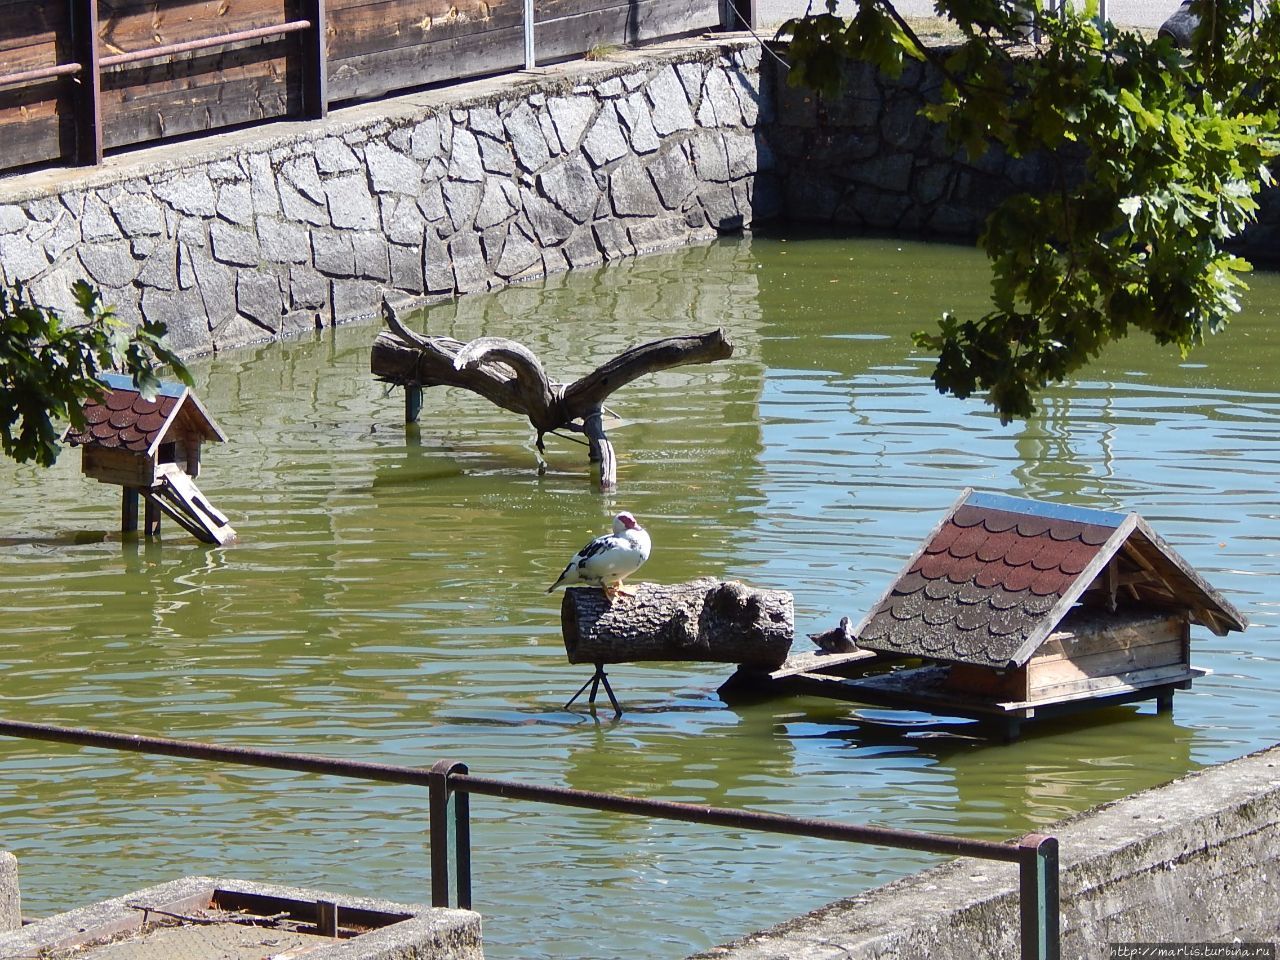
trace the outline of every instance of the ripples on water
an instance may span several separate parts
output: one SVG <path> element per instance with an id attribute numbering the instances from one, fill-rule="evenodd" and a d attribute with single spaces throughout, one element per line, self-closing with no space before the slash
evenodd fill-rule
<path id="1" fill-rule="evenodd" d="M 979 405 L 938 397 L 908 336 L 944 309 L 982 310 L 985 265 L 973 251 L 887 242 L 758 237 L 629 262 L 430 309 L 426 329 L 464 339 L 488 333 L 524 340 L 566 381 L 637 341 L 724 325 L 739 348 L 731 361 L 646 377 L 615 395 L 621 491 L 607 499 L 591 491 L 582 447 L 552 438 L 541 476 L 526 425 L 464 392 L 428 390 L 420 428 L 401 426 L 402 401 L 368 376 L 373 325 L 354 325 L 197 364 L 197 392 L 232 440 L 206 451 L 201 487 L 235 524 L 243 542 L 224 551 L 201 548 L 169 526 L 160 544 L 120 544 L 117 490 L 82 479 L 72 451 L 50 472 L 0 465 L 0 689 L 7 717 L 419 765 L 450 756 L 486 776 L 1001 839 L 1272 742 L 1280 661 L 1274 596 L 1280 405 L 1270 374 L 1280 356 L 1277 279 L 1257 276 L 1249 312 L 1184 365 L 1145 342 L 1127 343 L 1050 399 L 1032 423 L 1004 428 Z M 1129 707 L 1036 729 L 1010 747 L 982 741 L 965 724 L 805 698 L 729 709 L 713 693 L 728 670 L 700 664 L 616 666 L 609 672 L 628 713 L 614 725 L 560 709 L 586 675 L 563 661 L 556 598 L 543 593 L 568 556 L 623 506 L 641 516 L 657 542 L 646 576 L 665 582 L 718 574 L 795 592 L 798 634 L 864 614 L 965 485 L 1104 509 L 1137 509 L 1256 624 L 1245 636 L 1195 633 L 1194 660 L 1215 673 L 1178 697 L 1174 717 Z M 231 875 L 414 900 L 427 899 L 423 791 L 0 740 L 0 807 L 5 845 L 20 857 L 25 911 L 38 916 L 186 873 Z M 476 892 L 490 958 L 677 957 L 921 867 L 923 856 L 476 799 Z"/>

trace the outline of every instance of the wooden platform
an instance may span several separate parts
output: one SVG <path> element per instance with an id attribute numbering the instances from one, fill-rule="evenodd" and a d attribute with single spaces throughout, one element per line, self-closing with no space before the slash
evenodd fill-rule
<path id="1" fill-rule="evenodd" d="M 860 677 L 868 668 L 889 663 L 888 658 L 863 650 L 847 654 L 806 653 L 791 658 L 780 668 L 767 674 L 738 671 L 718 691 L 725 701 L 807 695 L 895 709 L 920 711 L 979 720 L 998 728 L 1008 740 L 1016 738 L 1024 721 L 1067 715 L 1106 706 L 1155 699 L 1160 713 L 1172 708 L 1174 690 L 1189 688 L 1194 679 L 1211 673 L 1205 668 L 1165 667 L 1135 671 L 1101 679 L 1090 689 L 1020 701 L 999 701 L 959 692 L 946 686 L 947 666 L 931 665 Z"/>

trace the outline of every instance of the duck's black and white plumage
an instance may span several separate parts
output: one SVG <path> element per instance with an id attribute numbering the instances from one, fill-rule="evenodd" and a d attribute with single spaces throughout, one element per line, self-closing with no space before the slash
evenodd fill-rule
<path id="1" fill-rule="evenodd" d="M 562 585 L 583 584 L 601 586 L 610 600 L 620 590 L 623 579 L 633 573 L 648 559 L 651 549 L 650 536 L 629 512 L 621 512 L 613 519 L 613 532 L 594 539 L 575 554 L 557 580 L 546 592 L 550 593 Z"/>

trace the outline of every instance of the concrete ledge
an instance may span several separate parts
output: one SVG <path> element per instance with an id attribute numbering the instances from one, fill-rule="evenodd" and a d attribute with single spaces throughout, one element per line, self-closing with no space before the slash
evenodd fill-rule
<path id="1" fill-rule="evenodd" d="M 21 924 L 21 907 L 16 858 L 10 853 L 0 850 L 0 934 L 18 928 Z"/>
<path id="2" fill-rule="evenodd" d="M 333 945 L 307 949 L 307 960 L 483 960 L 480 916 L 472 911 L 431 908 L 360 897 L 339 896 L 326 892 L 239 880 L 187 877 L 49 917 L 8 933 L 0 933 L 0 958 L 37 957 L 95 939 L 137 929 L 145 912 L 140 907 L 181 912 L 174 904 L 191 911 L 208 902 L 216 890 L 307 903 L 323 900 L 335 902 L 340 910 L 356 910 L 398 915 L 406 918 L 347 940 L 330 941 Z"/>
<path id="3" fill-rule="evenodd" d="M 1107 958 L 1110 942 L 1228 942 L 1232 940 L 1271 942 L 1280 931 L 1280 747 L 1274 747 L 1095 809 L 1042 831 L 1060 838 L 1062 865 L 1062 957 Z M 1018 956 L 1019 936 L 1016 868 L 1010 865 L 959 859 L 695 956 L 689 960 L 838 960 L 944 957 L 953 960 Z"/>

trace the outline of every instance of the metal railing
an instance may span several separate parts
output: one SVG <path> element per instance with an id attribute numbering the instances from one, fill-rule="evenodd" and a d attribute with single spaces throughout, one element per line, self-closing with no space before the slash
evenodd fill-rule
<path id="1" fill-rule="evenodd" d="M 472 794 L 687 822 L 1013 863 L 1019 866 L 1021 960 L 1057 960 L 1059 956 L 1059 882 L 1057 838 L 1032 833 L 1010 843 L 969 839 L 922 832 L 861 825 L 546 786 L 470 775 L 465 764 L 443 760 L 428 768 L 335 759 L 312 754 L 286 753 L 181 740 L 0 720 L 0 735 L 148 754 L 205 760 L 381 782 L 424 786 L 428 789 L 431 904 L 437 907 L 450 907 L 450 847 L 453 853 L 454 906 L 471 909 L 471 854 L 469 798 Z"/>

